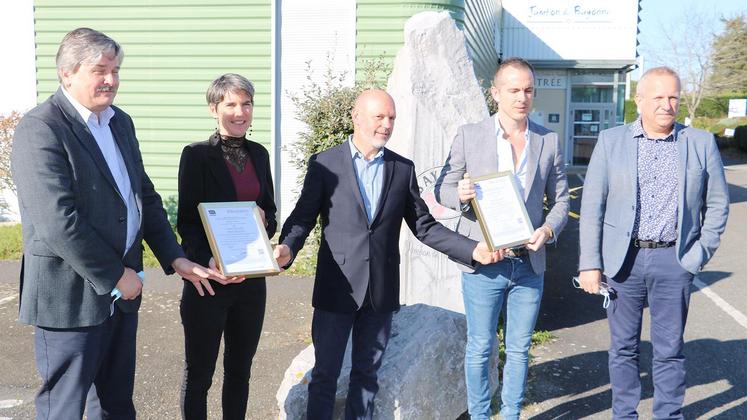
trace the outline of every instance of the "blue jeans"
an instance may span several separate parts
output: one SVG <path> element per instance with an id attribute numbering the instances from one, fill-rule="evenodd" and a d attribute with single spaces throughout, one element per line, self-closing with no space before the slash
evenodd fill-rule
<path id="1" fill-rule="evenodd" d="M 473 273 L 462 273 L 462 287 L 468 332 L 465 359 L 465 372 L 469 415 L 474 420 L 490 418 L 489 360 L 496 338 L 497 325 L 503 302 L 507 299 L 507 316 L 505 330 L 506 361 L 503 372 L 501 398 L 501 414 L 503 418 L 518 419 L 523 399 L 528 367 L 528 355 L 531 344 L 531 338 L 538 314 L 543 290 L 543 275 L 534 274 L 527 257 L 520 258 L 508 258 L 495 264 L 480 267 Z"/>

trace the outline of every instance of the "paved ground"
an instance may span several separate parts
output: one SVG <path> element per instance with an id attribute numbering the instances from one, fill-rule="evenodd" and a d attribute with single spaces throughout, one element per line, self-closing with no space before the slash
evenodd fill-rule
<path id="1" fill-rule="evenodd" d="M 167 277 L 154 270 L 146 270 L 146 282 L 143 304 L 140 312 L 138 334 L 138 356 L 135 391 L 135 401 L 139 419 L 179 419 L 178 401 L 183 364 L 183 332 L 179 316 L 179 301 L 181 293 L 181 280 L 173 276 Z M 248 410 L 250 419 L 268 419 L 277 418 L 275 395 L 286 369 L 294 357 L 310 343 L 310 301 L 311 279 L 282 276 L 268 280 L 268 301 L 265 322 L 259 348 L 254 360 Z M 0 366 L 0 419 L 30 419 L 34 417 L 33 400 L 39 382 L 36 376 L 33 352 L 33 328 L 17 323 L 18 262 L 0 262 Z M 209 398 L 210 418 L 220 418 L 220 390 L 223 369 L 219 366 Z"/>
<path id="2" fill-rule="evenodd" d="M 747 342 L 747 291 L 745 284 L 746 262 L 743 242 L 747 232 L 747 165 L 729 165 L 727 174 L 732 202 L 731 215 L 721 249 L 696 282 L 701 288 L 694 287 L 687 332 L 688 384 L 685 412 L 687 418 L 747 419 L 747 369 L 744 364 Z M 572 221 L 548 260 L 551 268 L 546 277 L 545 295 L 538 328 L 551 330 L 556 337 L 551 343 L 535 350 L 528 391 L 529 405 L 524 409 L 523 418 L 538 419 L 610 419 L 610 395 L 606 365 L 608 333 L 600 298 L 587 295 L 572 288 L 570 278 L 575 272 L 577 257 L 577 223 Z M 178 419 L 178 398 L 183 360 L 182 333 L 178 312 L 181 281 L 173 277 L 165 277 L 149 269 L 140 319 L 135 403 L 142 419 Z M 275 392 L 290 361 L 309 341 L 311 280 L 303 278 L 278 277 L 268 281 L 268 307 L 263 335 L 254 363 L 248 419 L 276 419 Z M 33 328 L 16 323 L 18 262 L 0 262 L 0 419 L 33 419 L 32 401 L 38 383 L 33 362 Z M 644 333 L 642 373 L 644 380 L 644 399 L 641 405 L 641 418 L 650 418 L 652 389 L 650 359 L 651 349 L 647 329 Z M 211 418 L 218 418 L 219 392 L 210 394 Z M 571 175 L 573 186 L 581 185 L 581 177 Z M 214 385 L 216 391 L 220 388 L 221 375 L 218 371 Z M 578 210 L 579 199 L 574 199 L 574 211 Z"/>

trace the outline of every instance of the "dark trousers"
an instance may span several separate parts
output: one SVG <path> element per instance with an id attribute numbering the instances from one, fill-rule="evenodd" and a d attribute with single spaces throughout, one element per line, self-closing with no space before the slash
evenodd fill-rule
<path id="1" fill-rule="evenodd" d="M 653 380 L 654 386 L 653 417 L 657 419 L 683 419 L 681 410 L 685 393 L 685 360 L 683 352 L 684 344 L 683 336 L 689 305 L 690 291 L 693 275 L 682 268 L 676 260 L 676 247 L 653 249 L 630 248 L 621 272 L 608 283 L 617 292 L 607 310 L 611 339 L 609 354 L 609 367 L 613 404 L 613 418 L 618 419 L 638 419 L 637 407 L 641 397 L 641 389 L 639 363 L 642 316 L 645 302 L 649 305 L 651 320 L 651 341 L 653 349 Z"/>
<path id="2" fill-rule="evenodd" d="M 180 310 L 185 338 L 185 368 L 181 394 L 181 410 L 183 419 L 198 419 L 202 420 L 207 418 L 207 395 L 212 382 L 222 336 L 225 342 L 223 363 L 224 367 L 224 376 L 222 392 L 222 403 L 223 419 L 245 419 L 252 361 L 257 349 L 263 324 L 266 301 L 266 284 L 264 278 L 246 280 L 238 284 L 222 285 L 212 282 L 215 295 L 200 296 L 190 282 L 185 282 L 181 301 Z"/>
<path id="3" fill-rule="evenodd" d="M 377 372 L 382 363 L 383 357 L 391 332 L 392 312 L 377 313 L 368 304 L 354 313 L 332 313 L 317 308 L 314 311 L 312 323 L 312 338 L 315 349 L 315 363 L 308 389 L 309 397 L 306 416 L 310 420 L 331 420 L 333 415 L 337 382 L 341 369 L 348 339 L 352 329 L 352 364 L 345 410 L 345 419 L 372 419 L 374 408 L 374 398 L 378 390 Z"/>
<path id="4" fill-rule="evenodd" d="M 96 326 L 66 329 L 35 327 L 35 357 L 42 384 L 35 401 L 37 419 L 81 419 L 88 399 L 88 419 L 135 419 L 136 414 L 132 399 L 134 383 L 136 344 L 137 313 L 123 313 L 117 310 L 105 323 Z"/>

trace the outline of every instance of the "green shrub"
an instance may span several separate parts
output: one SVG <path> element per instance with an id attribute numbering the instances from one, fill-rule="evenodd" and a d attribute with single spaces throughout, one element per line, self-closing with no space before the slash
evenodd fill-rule
<path id="1" fill-rule="evenodd" d="M 630 123 L 634 121 L 638 118 L 637 106 L 633 100 L 625 100 L 624 105 L 624 123 Z"/>
<path id="2" fill-rule="evenodd" d="M 0 260 L 19 260 L 22 255 L 22 233 L 21 224 L 8 224 L 0 226 Z"/>
<path id="3" fill-rule="evenodd" d="M 171 195 L 163 200 L 163 206 L 167 214 L 169 222 L 174 230 L 176 229 L 177 217 L 178 203 L 176 195 Z"/>
<path id="4" fill-rule="evenodd" d="M 704 97 L 699 106 L 696 115 L 698 117 L 718 118 L 722 118 L 728 114 L 728 104 L 729 96 L 716 96 L 714 97 Z"/>

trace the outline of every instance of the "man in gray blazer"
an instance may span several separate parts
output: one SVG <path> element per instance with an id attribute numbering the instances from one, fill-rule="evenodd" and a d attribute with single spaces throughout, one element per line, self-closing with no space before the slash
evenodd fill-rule
<path id="1" fill-rule="evenodd" d="M 680 95 L 680 80 L 676 72 L 664 66 L 646 71 L 639 81 L 635 98 L 640 114 L 635 122 L 601 132 L 591 158 L 583 190 L 580 225 L 580 284 L 588 293 L 598 293 L 601 287 L 611 291 L 612 301 L 607 311 L 611 340 L 609 360 L 613 415 L 617 419 L 636 418 L 641 392 L 639 373 L 639 349 L 643 307 L 648 301 L 651 317 L 651 340 L 653 347 L 653 418 L 683 419 L 681 408 L 686 390 L 683 334 L 688 311 L 690 288 L 693 278 L 710 259 L 718 247 L 727 221 L 729 200 L 722 162 L 712 134 L 675 123 Z M 602 275 L 608 280 L 602 284 Z"/>
<path id="2" fill-rule="evenodd" d="M 462 265 L 462 287 L 468 331 L 465 359 L 465 369 L 469 412 L 472 419 L 488 419 L 491 415 L 488 376 L 489 358 L 495 341 L 498 319 L 503 302 L 507 299 L 507 319 L 505 325 L 506 362 L 503 375 L 501 414 L 505 418 L 518 419 L 524 394 L 528 363 L 528 353 L 543 291 L 543 274 L 545 270 L 545 243 L 554 240 L 566 224 L 569 207 L 569 197 L 563 159 L 557 135 L 528 119 L 534 94 L 534 71 L 529 63 L 519 58 L 510 58 L 500 64 L 495 74 L 491 94 L 500 107 L 495 115 L 480 122 L 460 127 L 435 189 L 436 197 L 441 204 L 463 212 L 457 227 L 458 232 L 475 240 L 483 240 L 483 235 L 469 202 L 476 194 L 470 177 L 505 171 L 513 172 L 535 231 L 526 246 L 500 250 L 501 262 L 478 266 L 476 270 Z M 546 194 L 549 211 L 543 222 L 543 200 Z"/>
<path id="3" fill-rule="evenodd" d="M 203 286 L 211 291 L 207 277 L 225 281 L 223 277 L 186 259 L 172 232 L 160 199 L 144 170 L 132 121 L 127 114 L 112 105 L 119 83 L 118 72 L 124 55 L 120 45 L 102 33 L 80 27 L 64 36 L 56 57 L 60 89 L 46 101 L 27 113 L 15 131 L 11 161 L 14 181 L 17 187 L 23 230 L 24 252 L 21 279 L 20 321 L 35 326 L 35 354 L 42 385 L 36 399 L 37 419 L 70 419 L 82 417 L 88 396 L 88 418 L 135 419 L 135 411 L 132 400 L 134 382 L 137 312 L 140 303 L 143 239 L 150 245 L 166 273 L 175 272 L 193 282 L 202 295 Z"/>

